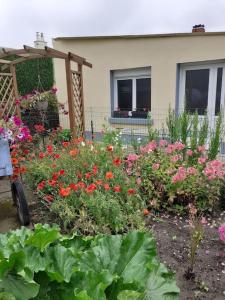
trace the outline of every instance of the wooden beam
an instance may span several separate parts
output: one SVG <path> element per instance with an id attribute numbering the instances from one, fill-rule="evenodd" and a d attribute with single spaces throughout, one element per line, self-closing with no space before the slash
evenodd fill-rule
<path id="1" fill-rule="evenodd" d="M 21 57 L 15 60 L 11 61 L 11 65 L 15 65 L 26 61 L 29 60 L 41 58 L 42 58 L 44 57 L 38 54 L 33 54 L 35 55 L 31 55 L 26 57 Z"/>
<path id="2" fill-rule="evenodd" d="M 0 64 L 10 64 L 11 62 L 12 61 L 1 59 L 0 60 Z"/>
<path id="3" fill-rule="evenodd" d="M 48 51 L 45 50 L 47 49 L 39 49 L 24 45 L 24 50 L 28 53 L 40 54 L 41 55 L 54 58 L 59 58 L 63 59 L 67 58 L 67 55 L 65 53 L 58 51 L 57 53 L 50 50 L 52 49 L 48 47 Z"/>
<path id="4" fill-rule="evenodd" d="M 13 81 L 13 86 L 14 90 L 15 100 L 19 98 L 18 88 L 17 83 L 16 73 L 16 69 L 15 65 L 10 65 L 10 71 L 12 75 Z M 17 105 L 16 108 L 16 112 L 19 118 L 21 119 L 21 113 L 19 105 Z M 15 105 L 16 105 L 15 101 L 14 104 Z"/>
<path id="5" fill-rule="evenodd" d="M 72 86 L 72 82 L 71 63 L 69 59 L 70 58 L 66 58 L 65 61 L 66 74 L 67 90 L 68 101 L 69 115 L 70 128 L 71 132 L 72 138 L 76 138 L 76 127 L 75 120 L 74 105 L 73 90 Z"/>
<path id="6" fill-rule="evenodd" d="M 83 130 L 82 134 L 84 137 L 85 132 L 85 120 L 84 105 L 84 101 L 83 84 L 83 75 L 82 66 L 80 63 L 78 66 L 78 71 L 80 74 L 80 90 L 81 104 L 82 108 L 81 106 L 82 120 L 82 132 Z"/>
<path id="7" fill-rule="evenodd" d="M 83 64 L 91 68 L 92 68 L 92 64 L 86 61 L 86 59 L 70 52 L 68 52 L 68 55 L 71 60 L 79 64 Z"/>

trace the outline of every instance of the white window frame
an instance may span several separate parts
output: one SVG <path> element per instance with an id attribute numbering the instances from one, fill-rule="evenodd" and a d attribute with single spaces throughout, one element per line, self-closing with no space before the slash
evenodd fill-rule
<path id="1" fill-rule="evenodd" d="M 208 104 L 207 109 L 208 115 L 212 114 L 212 112 L 215 112 L 216 98 L 217 73 L 217 69 L 219 68 L 223 68 L 222 75 L 221 97 L 220 102 L 221 107 L 224 107 L 225 101 L 225 62 L 217 63 L 219 62 L 213 62 L 209 63 L 201 63 L 185 64 L 181 65 L 180 72 L 179 96 L 178 107 L 178 112 L 180 113 L 184 110 L 185 94 L 185 89 L 186 71 L 189 70 L 196 70 L 209 69 L 209 76 L 208 97 Z"/>
<path id="2" fill-rule="evenodd" d="M 115 70 L 113 73 L 114 95 L 114 111 L 118 109 L 118 80 L 127 80 L 131 79 L 132 81 L 132 111 L 136 111 L 137 106 L 136 91 L 136 79 L 147 78 L 151 79 L 151 68 L 149 67 L 143 67 L 145 68 L 129 69 L 119 70 Z"/>

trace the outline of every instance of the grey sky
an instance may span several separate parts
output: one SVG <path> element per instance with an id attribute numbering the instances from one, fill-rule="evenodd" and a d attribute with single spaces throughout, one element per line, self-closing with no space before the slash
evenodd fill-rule
<path id="1" fill-rule="evenodd" d="M 110 35 L 133 34 L 163 33 L 174 32 L 190 32 L 193 24 L 205 23 L 207 31 L 225 31 L 225 0 L 63 0 L 0 0 L 0 46 L 13 47 L 19 48 L 24 44 L 33 45 L 36 31 L 44 32 L 48 45 L 51 46 L 51 39 L 58 36 Z"/>

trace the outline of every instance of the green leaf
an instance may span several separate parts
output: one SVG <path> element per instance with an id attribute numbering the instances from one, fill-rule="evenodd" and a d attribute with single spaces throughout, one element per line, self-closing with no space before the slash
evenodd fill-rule
<path id="1" fill-rule="evenodd" d="M 39 289 L 39 285 L 33 281 L 29 282 L 25 281 L 25 279 L 20 276 L 16 275 L 7 275 L 4 279 L 0 281 L 0 289 L 4 289 L 2 290 L 9 293 L 13 293 L 17 300 L 28 300 L 35 297 L 38 293 Z"/>
<path id="2" fill-rule="evenodd" d="M 120 292 L 118 296 L 118 300 L 138 300 L 142 298 L 139 298 L 143 295 L 142 294 L 136 291 L 125 290 L 121 292 Z"/>
<path id="3" fill-rule="evenodd" d="M 26 241 L 26 245 L 31 245 L 37 247 L 42 253 L 46 247 L 50 244 L 57 240 L 62 235 L 60 235 L 58 227 L 52 227 L 52 228 L 47 225 L 36 224 L 35 226 L 35 230 L 33 235 L 29 237 Z"/>
<path id="4" fill-rule="evenodd" d="M 13 295 L 9 293 L 3 292 L 1 293 L 0 291 L 0 300 L 16 300 L 16 299 Z"/>
<path id="5" fill-rule="evenodd" d="M 55 281 L 61 282 L 66 281 L 64 282 L 69 282 L 75 266 L 76 261 L 71 252 L 71 251 L 64 247 L 60 245 L 56 245 L 55 247 L 52 247 L 48 249 L 46 253 L 49 264 L 47 271 L 48 274 L 52 280 L 57 280 Z"/>
<path id="6" fill-rule="evenodd" d="M 167 270 L 163 264 L 157 264 L 152 270 L 149 279 L 148 278 L 146 293 L 143 299 L 144 300 L 178 300 L 179 298 L 179 294 L 180 290 L 177 286 L 172 274 Z"/>

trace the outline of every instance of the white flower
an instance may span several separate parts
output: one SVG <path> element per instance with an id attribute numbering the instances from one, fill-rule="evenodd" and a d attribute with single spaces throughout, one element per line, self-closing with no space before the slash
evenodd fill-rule
<path id="1" fill-rule="evenodd" d="M 85 146 L 85 142 L 82 141 L 81 144 L 83 146 Z"/>

